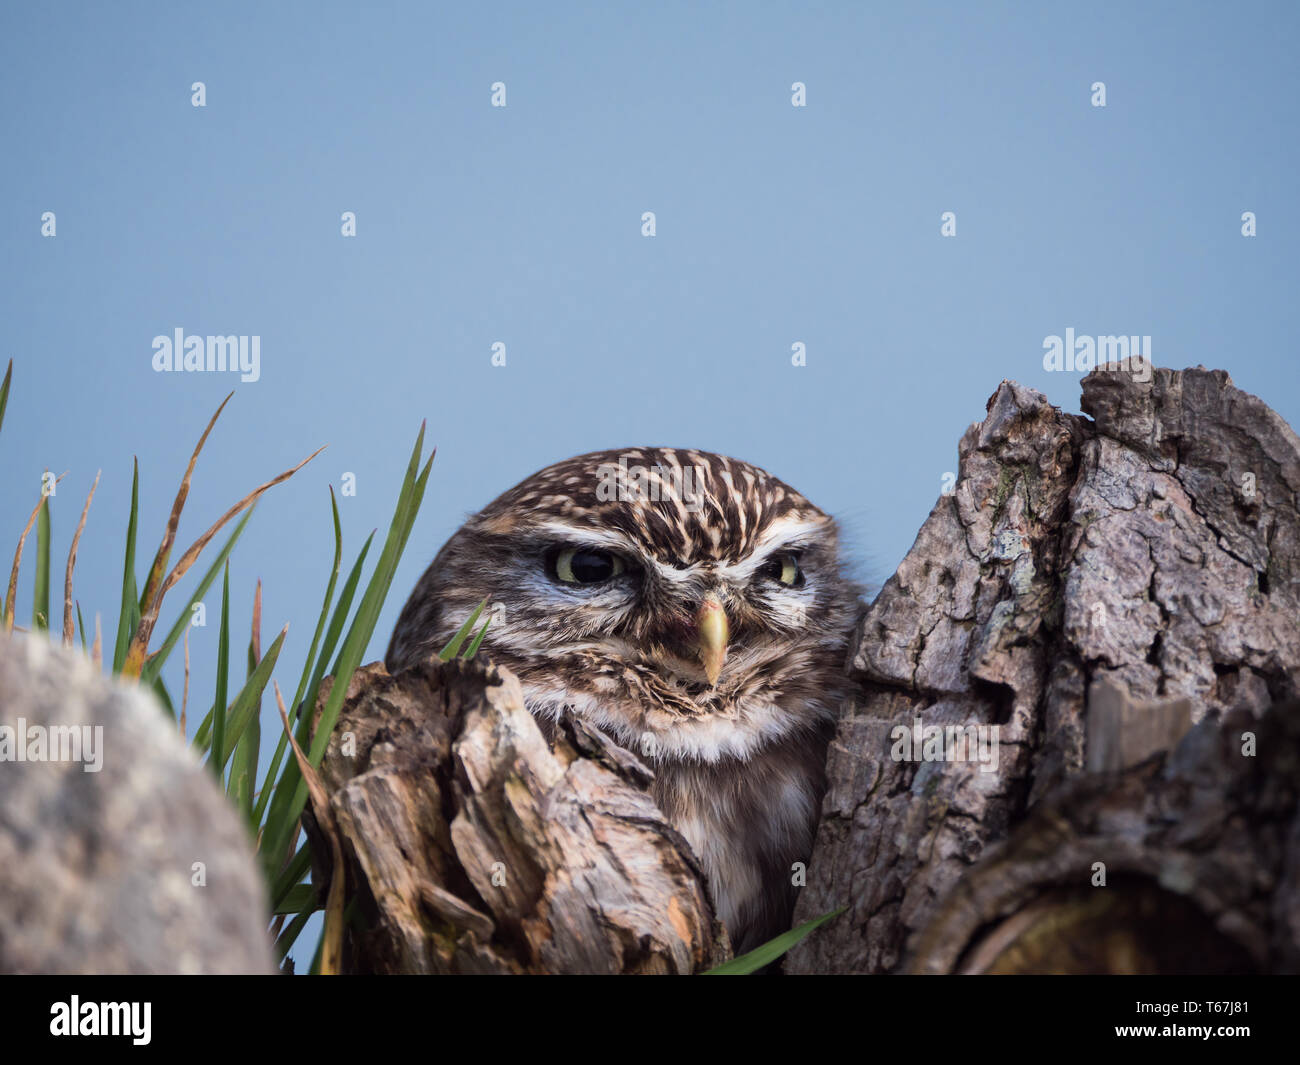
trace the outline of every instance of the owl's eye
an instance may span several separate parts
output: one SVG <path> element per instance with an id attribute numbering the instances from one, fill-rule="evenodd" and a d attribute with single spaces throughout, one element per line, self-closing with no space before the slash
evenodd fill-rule
<path id="1" fill-rule="evenodd" d="M 626 567 L 622 559 L 618 556 L 602 550 L 589 548 L 566 548 L 551 556 L 550 567 L 554 578 L 564 583 L 577 584 L 594 584 L 609 580 L 623 573 Z"/>
<path id="2" fill-rule="evenodd" d="M 762 575 L 788 587 L 796 587 L 802 583 L 803 576 L 798 564 L 798 557 L 792 553 L 784 553 L 773 557 L 766 562 L 760 571 Z"/>

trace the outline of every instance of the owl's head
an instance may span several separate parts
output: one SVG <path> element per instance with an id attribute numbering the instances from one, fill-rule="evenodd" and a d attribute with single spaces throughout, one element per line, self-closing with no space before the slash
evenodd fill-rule
<path id="1" fill-rule="evenodd" d="M 792 730 L 819 728 L 835 708 L 836 686 L 827 675 L 840 673 L 857 606 L 856 592 L 843 577 L 834 521 L 796 491 L 755 466 L 716 454 L 661 447 L 590 453 L 548 467 L 514 487 L 467 521 L 445 546 L 413 592 L 396 627 L 386 660 L 391 672 L 435 654 L 485 597 L 492 620 L 481 653 L 517 672 L 532 710 L 544 718 L 567 710 L 586 716 L 622 741 L 644 747 L 647 734 L 664 753 L 702 757 L 743 753 Z"/>

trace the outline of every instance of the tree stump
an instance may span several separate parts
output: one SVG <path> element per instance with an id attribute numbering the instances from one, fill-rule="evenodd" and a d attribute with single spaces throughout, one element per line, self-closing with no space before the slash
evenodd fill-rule
<path id="1" fill-rule="evenodd" d="M 1102 368 L 1083 380 L 1083 417 L 1063 414 L 1034 391 L 1005 381 L 989 401 L 987 418 L 962 437 L 956 490 L 939 500 L 904 561 L 864 616 L 851 664 L 864 696 L 842 716 L 828 759 L 829 788 L 797 922 L 845 905 L 847 913 L 790 952 L 788 972 L 991 971 L 1294 971 L 1300 963 L 1300 825 L 1296 812 L 1300 649 L 1300 439 L 1265 403 L 1236 389 L 1223 371 L 1146 369 L 1125 364 Z M 997 729 L 996 768 L 967 761 L 897 757 L 900 728 L 919 734 L 932 725 Z"/>
<path id="2" fill-rule="evenodd" d="M 649 771 L 640 761 L 579 722 L 566 723 L 550 746 L 526 709 L 517 680 L 508 671 L 476 662 L 432 662 L 391 677 L 378 662 L 357 671 L 322 765 L 322 777 L 342 840 L 350 897 L 359 902 L 359 917 L 349 934 L 345 956 L 352 971 L 386 973 L 691 973 L 729 956 L 725 933 L 715 920 L 702 873 L 684 840 L 671 828 L 648 794 Z"/>

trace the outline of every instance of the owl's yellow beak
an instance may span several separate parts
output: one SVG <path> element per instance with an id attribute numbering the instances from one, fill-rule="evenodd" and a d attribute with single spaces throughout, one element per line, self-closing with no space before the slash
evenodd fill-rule
<path id="1" fill-rule="evenodd" d="M 715 594 L 709 594 L 703 601 L 696 615 L 696 628 L 698 635 L 697 649 L 710 686 L 714 687 L 721 672 L 726 655 L 729 637 L 729 625 L 726 613 L 720 600 Z"/>

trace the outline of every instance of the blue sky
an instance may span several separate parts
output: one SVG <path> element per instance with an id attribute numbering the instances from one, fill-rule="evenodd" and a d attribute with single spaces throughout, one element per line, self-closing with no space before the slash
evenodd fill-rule
<path id="1" fill-rule="evenodd" d="M 340 500 L 347 556 L 390 517 L 405 460 L 422 419 L 439 451 L 425 502 L 368 657 L 379 658 L 407 591 L 462 517 L 546 463 L 593 449 L 657 443 L 718 450 L 763 465 L 839 517 L 862 578 L 881 581 L 902 558 L 955 462 L 957 440 L 1003 377 L 1020 381 L 1077 411 L 1079 375 L 1043 370 L 1043 338 L 1057 333 L 1150 335 L 1157 366 L 1219 366 L 1297 425 L 1300 385 L 1289 349 L 1300 325 L 1297 277 L 1300 6 L 1292 4 L 332 4 L 66 4 L 5 5 L 0 22 L 0 360 L 15 360 L 13 393 L 0 442 L 0 531 L 15 542 L 47 470 L 69 471 L 53 505 L 57 571 L 96 469 L 104 472 L 80 550 L 76 591 L 85 612 L 115 619 L 133 454 L 141 463 L 141 551 L 152 553 L 197 434 L 228 390 L 236 391 L 199 464 L 180 540 L 186 545 L 236 498 L 325 443 L 327 451 L 263 502 L 232 561 L 234 615 L 245 628 L 255 580 L 263 580 L 266 639 L 289 621 L 285 677 L 297 677 L 332 554 L 327 487 L 353 472 L 358 494 Z M 153 372 L 153 337 L 173 332 L 260 336 L 261 379 Z M 194 688 L 211 698 L 219 596 L 209 596 L 211 625 L 193 632 Z M 1258 236 L 1241 236 L 1241 212 L 1256 212 Z M 342 212 L 356 212 L 357 237 L 340 235 Z M 956 212 L 957 236 L 940 236 L 942 212 Z M 807 107 L 790 106 L 793 82 L 806 83 Z M 505 82 L 507 107 L 491 107 L 492 83 Z M 191 106 L 193 82 L 206 83 L 206 107 Z M 18 591 L 21 610 L 31 601 L 30 566 Z M 793 343 L 806 344 L 807 366 L 791 366 Z M 56 213 L 57 236 L 41 236 L 45 211 Z M 656 236 L 641 236 L 644 211 L 656 213 Z M 1106 84 L 1106 107 L 1090 105 L 1095 81 Z M 506 366 L 491 365 L 493 343 L 506 344 Z"/>

